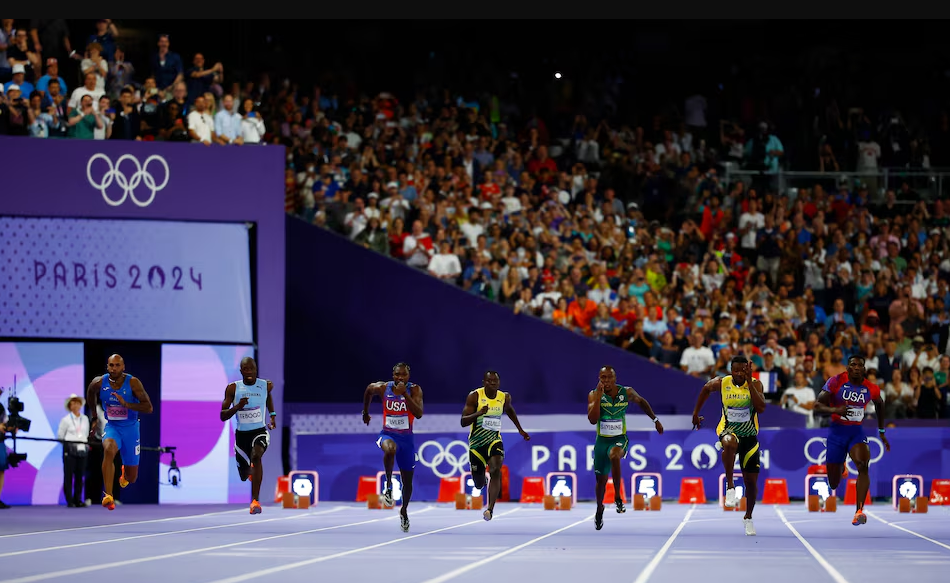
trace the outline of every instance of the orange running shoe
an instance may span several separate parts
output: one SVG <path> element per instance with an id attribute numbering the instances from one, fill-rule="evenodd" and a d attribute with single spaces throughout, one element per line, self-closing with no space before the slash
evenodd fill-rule
<path id="1" fill-rule="evenodd" d="M 867 523 L 867 517 L 861 508 L 855 512 L 854 517 L 852 521 L 852 525 L 857 526 L 862 525 Z"/>
<path id="2" fill-rule="evenodd" d="M 255 515 L 253 514 L 258 514 L 262 513 L 262 508 L 260 504 L 257 500 L 253 500 L 250 506 L 250 514 Z"/>
<path id="3" fill-rule="evenodd" d="M 102 506 L 106 508 L 110 511 L 114 510 L 116 506 L 113 496 L 107 494 L 103 496 L 102 502 Z"/>
<path id="4" fill-rule="evenodd" d="M 129 484 L 130 482 L 125 479 L 125 465 L 121 466 L 121 474 L 119 480 L 119 484 L 121 488 L 126 488 Z"/>
<path id="5" fill-rule="evenodd" d="M 849 475 L 849 473 L 846 466 L 844 465 L 842 465 L 842 478 L 847 478 Z"/>

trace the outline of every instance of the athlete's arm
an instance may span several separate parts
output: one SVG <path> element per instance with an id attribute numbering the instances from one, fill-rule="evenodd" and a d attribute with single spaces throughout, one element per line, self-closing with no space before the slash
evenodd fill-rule
<path id="1" fill-rule="evenodd" d="M 843 405 L 836 407 L 832 405 L 833 394 L 836 393 L 839 388 L 840 383 L 836 377 L 831 377 L 826 382 L 819 395 L 813 410 L 815 412 L 825 414 L 830 414 L 847 415 L 847 407 Z"/>
<path id="2" fill-rule="evenodd" d="M 382 389 L 385 385 L 385 383 L 379 382 L 369 384 L 364 392 L 363 406 L 362 413 L 363 422 L 368 425 L 371 418 L 369 414 L 369 406 L 371 403 L 373 396 L 380 394 Z"/>
<path id="3" fill-rule="evenodd" d="M 478 417 L 487 413 L 488 407 L 486 406 L 476 412 L 477 402 L 477 394 L 475 391 L 471 391 L 467 397 L 460 421 L 461 427 L 467 427 L 476 421 Z"/>
<path id="4" fill-rule="evenodd" d="M 588 408 L 587 417 L 591 425 L 596 425 L 600 417 L 600 404 L 603 394 L 603 389 L 600 383 L 598 383 L 597 387 L 588 394 Z"/>
<path id="5" fill-rule="evenodd" d="M 422 418 L 424 413 L 423 400 L 423 395 L 421 386 L 413 384 L 411 394 L 407 394 L 405 400 L 408 409 L 416 419 Z"/>
<path id="6" fill-rule="evenodd" d="M 717 376 L 706 382 L 698 396 L 692 417 L 692 421 L 694 429 L 698 429 L 700 426 L 703 419 L 699 414 L 702 407 L 712 392 L 721 391 L 721 377 Z"/>
<path id="7" fill-rule="evenodd" d="M 98 393 L 101 388 L 101 376 L 94 378 L 87 387 L 87 395 L 86 402 L 89 409 L 90 431 L 90 436 L 94 435 L 98 422 L 98 410 L 97 406 L 98 402 Z"/>
<path id="8" fill-rule="evenodd" d="M 522 437 L 526 440 L 530 440 L 530 436 L 526 433 L 520 424 L 515 411 L 511 403 L 511 395 L 506 393 L 506 401 L 504 407 L 506 413 L 518 430 Z"/>
<path id="9" fill-rule="evenodd" d="M 655 414 L 647 400 L 639 395 L 634 389 L 627 387 L 626 390 L 628 400 L 638 405 L 645 414 L 649 416 L 656 426 L 658 433 L 661 434 L 664 432 L 664 428 L 657 418 Z"/>
<path id="10" fill-rule="evenodd" d="M 268 410 L 270 414 L 269 416 L 270 420 L 269 427 L 271 430 L 276 429 L 276 418 L 277 420 L 276 409 L 272 397 L 273 385 L 272 381 L 267 380 L 267 392 L 266 405 Z"/>
<path id="11" fill-rule="evenodd" d="M 222 403 L 222 409 L 220 413 L 220 417 L 221 421 L 227 421 L 243 408 L 247 403 L 247 397 L 243 398 L 236 404 L 234 404 L 234 399 L 236 392 L 236 383 L 230 383 L 226 388 L 224 401 Z"/>
<path id="12" fill-rule="evenodd" d="M 764 390 L 760 380 L 756 379 L 752 379 L 750 385 L 750 393 L 753 407 L 757 414 L 761 414 L 765 412 L 766 408 L 766 403 L 764 397 Z"/>
<path id="13" fill-rule="evenodd" d="M 876 396 L 872 399 L 875 406 L 875 411 L 877 418 L 880 438 L 885 447 L 885 451 L 890 451 L 890 445 L 884 432 L 886 423 L 885 418 L 885 402 L 881 395 L 880 389 L 878 386 Z"/>
<path id="14" fill-rule="evenodd" d="M 138 403 L 131 403 L 125 402 L 117 392 L 116 395 L 123 406 L 130 410 L 145 414 L 151 414 L 153 411 L 153 406 L 148 395 L 141 382 L 138 378 L 133 377 L 130 383 L 133 394 L 140 402 Z"/>

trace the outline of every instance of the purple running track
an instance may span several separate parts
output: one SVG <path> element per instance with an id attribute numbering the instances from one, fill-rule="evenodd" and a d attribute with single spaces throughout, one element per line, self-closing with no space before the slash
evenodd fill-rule
<path id="1" fill-rule="evenodd" d="M 612 505 L 606 508 L 604 529 L 594 531 L 592 504 L 581 504 L 569 511 L 544 511 L 536 505 L 498 504 L 493 521 L 485 522 L 480 511 L 456 511 L 452 506 L 418 503 L 410 508 L 411 532 L 402 534 L 396 510 L 367 510 L 363 505 L 324 503 L 305 511 L 266 506 L 263 514 L 251 517 L 244 506 L 121 506 L 111 513 L 101 508 L 17 507 L 0 514 L 6 527 L 0 531 L 0 583 L 26 583 L 73 580 L 87 576 L 132 578 L 137 583 L 166 583 L 171 578 L 187 583 L 235 583 L 249 581 L 372 583 L 382 579 L 389 583 L 572 582 L 607 576 L 622 583 L 670 583 L 698 579 L 704 583 L 733 582 L 744 573 L 775 583 L 889 583 L 910 572 L 916 583 L 944 581 L 950 566 L 950 508 L 932 507 L 928 514 L 900 514 L 881 504 L 870 507 L 868 524 L 853 528 L 850 508 L 831 514 L 808 513 L 801 503 L 784 506 L 758 505 L 755 510 L 756 537 L 744 535 L 741 512 L 724 512 L 714 504 L 691 506 L 668 502 L 661 511 L 616 513 Z"/>

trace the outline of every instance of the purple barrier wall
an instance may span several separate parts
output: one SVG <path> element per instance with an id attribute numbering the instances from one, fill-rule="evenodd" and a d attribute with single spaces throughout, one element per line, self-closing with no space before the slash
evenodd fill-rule
<path id="1" fill-rule="evenodd" d="M 682 478 L 702 478 L 707 499 L 715 502 L 722 466 L 718 453 L 714 447 L 715 436 L 712 430 L 697 431 L 667 431 L 662 436 L 653 431 L 630 431 L 630 451 L 622 466 L 629 500 L 630 479 L 633 472 L 654 472 L 662 475 L 663 499 L 677 499 Z M 593 447 L 595 435 L 592 431 L 535 433 L 527 443 L 514 433 L 503 433 L 512 500 L 519 500 L 524 476 L 545 476 L 550 472 L 574 472 L 578 480 L 576 493 L 579 499 L 594 500 Z M 375 476 L 383 470 L 381 454 L 372 436 L 339 434 L 301 435 L 297 437 L 298 470 L 317 470 L 320 475 L 320 500 L 354 501 L 360 476 Z M 929 494 L 932 480 L 950 478 L 950 429 L 927 428 L 890 431 L 887 435 L 893 449 L 886 454 L 875 431 L 868 431 L 871 460 L 871 497 L 891 497 L 893 475 L 910 474 L 923 476 L 925 491 Z M 760 431 L 760 493 L 767 478 L 784 478 L 791 498 L 804 499 L 804 481 L 809 465 L 825 463 L 827 429 L 780 429 Z M 414 500 L 436 501 L 441 479 L 470 472 L 466 432 L 438 434 L 415 435 L 417 458 L 414 474 Z M 857 470 L 849 458 L 846 463 L 853 477 Z M 842 498 L 845 493 L 844 480 L 837 491 Z"/>
<path id="2" fill-rule="evenodd" d="M 0 168 L 4 177 L 0 194 L 0 214 L 19 216 L 254 222 L 256 226 L 257 278 L 256 317 L 258 358 L 261 377 L 274 381 L 276 405 L 282 409 L 284 345 L 285 223 L 283 205 L 284 148 L 270 147 L 208 147 L 198 144 L 76 140 L 46 140 L 0 137 Z M 265 464 L 264 492 L 271 491 L 281 471 L 279 462 Z M 272 433 L 271 450 L 281 452 L 281 431 Z M 115 173 L 104 191 L 99 188 L 111 168 Z M 132 196 L 123 196 L 126 184 L 132 187 Z"/>
<path id="3" fill-rule="evenodd" d="M 424 388 L 426 402 L 463 404 L 468 392 L 479 386 L 485 370 L 498 370 L 504 390 L 512 391 L 515 404 L 546 404 L 549 412 L 583 412 L 588 392 L 596 385 L 599 368 L 608 363 L 616 368 L 619 382 L 631 385 L 649 401 L 657 414 L 691 414 L 702 381 L 675 370 L 666 369 L 625 351 L 586 338 L 474 296 L 398 262 L 355 245 L 343 237 L 289 217 L 287 231 L 288 248 L 286 401 L 291 402 L 359 402 L 368 382 L 391 379 L 391 366 L 402 360 L 412 365 L 411 378 Z M 803 426 L 803 417 L 770 405 L 765 425 Z M 719 418 L 719 405 L 711 398 L 703 409 L 703 416 Z"/>

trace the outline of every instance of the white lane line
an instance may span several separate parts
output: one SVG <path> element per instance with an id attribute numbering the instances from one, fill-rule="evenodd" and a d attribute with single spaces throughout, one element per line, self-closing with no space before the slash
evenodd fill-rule
<path id="1" fill-rule="evenodd" d="M 189 555 L 229 548 L 312 533 L 339 529 L 382 521 L 396 519 L 398 515 L 368 520 L 345 524 L 275 535 L 251 540 L 206 547 L 171 553 L 126 560 L 62 570 L 0 581 L 0 583 L 29 583 L 62 577 L 70 576 L 112 568 L 138 564 Z M 419 514 L 433 508 L 430 507 L 415 513 Z"/>
<path id="2" fill-rule="evenodd" d="M 38 531 L 28 532 L 13 534 L 0 535 L 0 539 L 14 537 L 18 537 L 65 532 L 81 531 L 86 530 L 145 524 L 184 520 L 204 517 L 242 512 L 248 512 L 247 508 L 241 509 L 183 516 L 118 523 L 105 524 Z"/>
<path id="3" fill-rule="evenodd" d="M 882 522 L 887 525 L 918 537 L 948 550 L 950 550 L 950 545 L 938 541 L 916 532 L 898 525 L 897 523 L 890 522 L 866 510 L 865 511 L 866 514 Z"/>
<path id="4" fill-rule="evenodd" d="M 682 520 L 674 531 L 661 548 L 653 558 L 635 580 L 634 583 L 646 583 L 658 566 L 679 534 L 681 532 L 696 509 L 696 504 L 692 504 Z"/>
<path id="5" fill-rule="evenodd" d="M 503 557 L 509 555 L 538 542 L 581 524 L 589 521 L 594 516 L 592 515 L 583 519 L 511 548 L 502 552 L 497 553 L 449 572 L 437 577 L 426 580 L 422 583 L 443 583 L 470 571 L 481 567 L 487 564 Z"/>
<path id="6" fill-rule="evenodd" d="M 344 507 L 338 507 L 329 510 L 261 520 L 247 520 L 238 522 L 173 531 L 154 533 L 78 543 L 48 547 L 14 551 L 0 554 L 0 558 L 30 554 L 34 553 L 60 550 L 102 544 L 106 544 L 146 538 L 180 534 L 240 526 L 251 526 L 257 524 L 276 521 L 290 520 L 333 513 L 341 511 Z"/>
<path id="7" fill-rule="evenodd" d="M 795 528 L 786 518 L 781 509 L 777 506 L 772 506 L 782 521 L 802 544 L 806 549 L 834 580 L 837 583 L 848 583 L 847 579 L 838 571 L 820 554 L 812 546 Z"/>
<path id="8" fill-rule="evenodd" d="M 212 583 L 237 583 L 286 571 L 363 552 L 433 534 L 484 522 L 483 518 L 460 524 L 428 531 L 414 535 L 402 537 L 380 543 L 315 558 L 252 572 L 211 582 Z M 520 508 L 515 508 L 496 516 L 500 517 L 517 512 Z"/>

